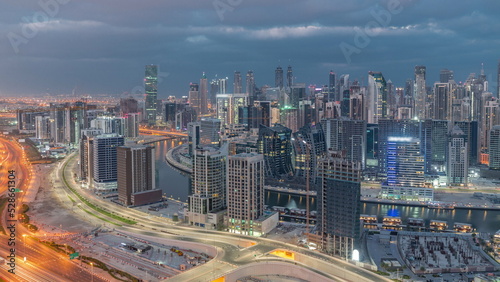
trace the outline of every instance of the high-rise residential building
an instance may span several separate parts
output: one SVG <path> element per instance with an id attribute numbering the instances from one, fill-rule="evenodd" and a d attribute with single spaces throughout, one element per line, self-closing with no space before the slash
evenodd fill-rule
<path id="1" fill-rule="evenodd" d="M 424 155 L 421 151 L 420 139 L 409 137 L 388 137 L 387 144 L 387 186 L 423 187 L 425 179 L 424 176 Z"/>
<path id="2" fill-rule="evenodd" d="M 239 113 L 238 109 L 241 107 L 246 107 L 248 104 L 248 95 L 243 93 L 237 94 L 218 94 L 216 100 L 217 98 L 217 118 L 221 121 L 222 125 L 234 124 L 239 122 Z"/>
<path id="3" fill-rule="evenodd" d="M 240 124 L 246 124 L 248 128 L 259 128 L 259 125 L 262 124 L 266 126 L 270 126 L 271 122 L 271 101 L 254 101 L 253 105 L 250 105 L 246 107 L 240 107 L 238 115 Z"/>
<path id="4" fill-rule="evenodd" d="M 468 153 L 467 151 L 468 147 L 466 141 L 467 137 L 461 129 L 456 125 L 451 131 L 449 137 L 448 145 L 447 164 L 447 181 L 449 186 L 467 186 L 468 182 Z"/>
<path id="5" fill-rule="evenodd" d="M 290 65 L 289 65 L 287 69 L 287 83 L 286 87 L 292 87 L 292 86 L 294 83 L 292 68 Z"/>
<path id="6" fill-rule="evenodd" d="M 69 111 L 69 104 L 55 104 L 51 103 L 50 108 L 50 113 L 51 127 L 50 131 L 51 135 L 51 141 L 55 143 L 65 143 L 69 142 L 68 134 L 67 133 L 70 128 Z M 34 125 L 34 122 L 29 123 Z M 32 120 L 34 121 L 34 115 Z"/>
<path id="7" fill-rule="evenodd" d="M 328 155 L 320 158 L 318 162 L 318 175 L 316 183 L 318 205 L 317 227 L 319 238 L 319 247 L 325 252 L 329 254 L 339 256 L 345 259 L 351 259 L 353 250 L 359 245 L 360 233 L 360 226 L 359 222 L 360 214 L 361 166 L 359 163 L 346 160 L 342 155 L 337 153 Z"/>
<path id="8" fill-rule="evenodd" d="M 259 153 L 264 155 L 265 163 L 265 175 L 271 177 L 280 177 L 284 175 L 289 175 L 293 173 L 292 159 L 291 130 L 279 124 L 276 124 L 272 127 L 267 127 L 261 124 L 259 128 L 258 147 Z"/>
<path id="9" fill-rule="evenodd" d="M 366 151 L 367 125 L 365 120 L 354 120 L 343 117 L 336 119 L 325 119 L 320 122 L 325 135 L 326 148 L 335 151 L 341 151 L 345 152 L 345 158 L 348 160 L 359 162 L 364 168 L 366 159 Z"/>
<path id="10" fill-rule="evenodd" d="M 310 182 L 312 183 L 316 180 L 317 172 L 317 159 L 326 152 L 325 136 L 321 124 L 307 124 L 298 131 L 294 133 L 293 132 L 292 143 L 294 150 L 295 162 L 295 176 L 305 179 L 309 178 Z"/>
<path id="11" fill-rule="evenodd" d="M 42 115 L 39 115 L 35 116 L 35 136 L 37 139 L 44 140 L 49 140 L 50 138 L 50 124 L 51 124 L 50 120 L 50 116 L 46 114 Z"/>
<path id="12" fill-rule="evenodd" d="M 99 191 L 105 192 L 112 191 L 116 191 L 117 187 L 117 147 L 124 145 L 124 137 L 117 134 L 103 134 L 94 137 L 93 146 L 93 165 L 94 171 L 93 180 L 94 188 Z"/>
<path id="13" fill-rule="evenodd" d="M 278 66 L 275 71 L 275 87 L 279 88 L 283 88 L 284 86 L 284 75 L 283 70 L 281 66 Z"/>
<path id="14" fill-rule="evenodd" d="M 178 104 L 174 102 L 168 102 L 164 104 L 165 109 L 164 112 L 165 116 L 164 117 L 164 121 L 168 123 L 170 122 L 171 123 L 175 122 L 175 117 L 177 112 L 178 112 L 180 104 Z"/>
<path id="15" fill-rule="evenodd" d="M 349 113 L 349 117 L 354 120 L 362 120 L 366 119 L 364 114 L 365 108 L 364 103 L 365 105 L 364 97 L 358 82 L 354 81 L 351 86 L 350 91 Z"/>
<path id="16" fill-rule="evenodd" d="M 456 125 L 462 130 L 467 137 L 466 142 L 468 144 L 468 148 L 469 156 L 468 155 L 469 166 L 476 165 L 480 160 L 479 155 L 480 157 L 480 138 L 479 125 L 477 121 L 460 121 L 458 122 L 454 122 L 453 127 Z"/>
<path id="17" fill-rule="evenodd" d="M 454 80 L 454 72 L 451 70 L 446 69 L 442 69 L 440 72 L 440 83 L 447 83 L 452 80 Z"/>
<path id="18" fill-rule="evenodd" d="M 384 77 L 381 72 L 368 71 L 368 101 L 371 101 L 367 104 L 368 108 L 368 123 L 377 123 L 379 119 L 383 119 L 388 118 L 388 107 L 387 86 L 386 81 Z"/>
<path id="19" fill-rule="evenodd" d="M 219 146 L 220 138 L 221 125 L 221 121 L 219 119 L 211 118 L 201 118 L 200 121 L 200 144 L 205 145 Z"/>
<path id="20" fill-rule="evenodd" d="M 196 149 L 192 158 L 193 166 L 193 171 L 191 175 L 191 189 L 192 193 L 188 198 L 189 207 L 188 212 L 189 223 L 196 226 L 207 227 L 211 229 L 216 229 L 219 225 L 219 220 L 214 220 L 208 217 L 208 213 L 215 213 L 226 208 L 226 155 L 214 148 L 208 147 Z"/>
<path id="21" fill-rule="evenodd" d="M 161 200 L 162 194 L 161 190 L 156 190 L 155 165 L 155 148 L 151 146 L 139 145 L 121 146 L 116 148 L 117 160 L 117 177 L 118 201 L 126 206 L 133 205 L 140 205 L 147 204 Z"/>
<path id="22" fill-rule="evenodd" d="M 139 127 L 140 117 L 139 113 L 130 113 L 124 115 L 125 125 L 125 130 L 124 137 L 132 138 L 140 136 L 139 135 Z"/>
<path id="23" fill-rule="evenodd" d="M 452 99 L 449 87 L 449 83 L 434 83 L 433 97 L 432 112 L 433 119 L 444 120 L 451 120 L 451 109 L 449 109 L 450 101 Z"/>
<path id="24" fill-rule="evenodd" d="M 175 126 L 177 130 L 181 130 L 183 131 L 187 130 L 188 126 L 189 123 L 197 120 L 197 113 L 193 108 L 189 106 L 185 106 L 184 108 L 177 112 L 175 119 Z"/>
<path id="25" fill-rule="evenodd" d="M 486 101 L 483 109 L 484 113 L 482 114 L 483 118 L 481 127 L 481 131 L 480 144 L 482 152 L 488 152 L 488 148 L 489 140 L 490 133 L 493 126 L 500 124 L 500 104 L 498 99 L 492 97 L 489 101 Z"/>
<path id="26" fill-rule="evenodd" d="M 335 101 L 341 102 L 343 99 L 343 95 L 345 91 L 350 89 L 350 75 L 348 74 L 342 74 L 340 77 L 336 86 L 335 95 Z"/>
<path id="27" fill-rule="evenodd" d="M 414 106 L 414 111 L 415 117 L 419 119 L 423 119 L 427 118 L 427 113 L 426 104 L 427 100 L 426 81 L 426 66 L 416 66 L 415 71 L 414 94 L 413 96 L 415 105 Z"/>
<path id="28" fill-rule="evenodd" d="M 248 235 L 260 235 L 255 233 L 257 226 L 257 219 L 263 215 L 264 211 L 264 159 L 263 155 L 254 153 L 243 153 L 234 155 L 228 157 L 227 168 L 227 206 L 228 228 L 230 232 Z"/>
<path id="29" fill-rule="evenodd" d="M 86 129 L 82 131 L 82 135 L 80 143 L 80 179 L 84 181 L 89 184 L 93 179 L 93 172 L 94 168 L 93 161 L 94 154 L 93 153 L 93 147 L 94 137 L 102 134 L 104 132 L 100 129 Z"/>
<path id="30" fill-rule="evenodd" d="M 420 138 L 420 125 L 418 121 L 412 119 L 404 120 L 383 119 L 379 120 L 378 141 L 378 165 L 380 172 L 385 173 L 387 172 L 387 157 L 388 137 L 407 137 Z"/>
<path id="31" fill-rule="evenodd" d="M 200 105 L 199 103 L 200 115 L 204 115 L 208 113 L 208 81 L 206 76 L 204 72 L 203 72 L 201 80 L 200 78 L 199 93 L 199 99 Z"/>
<path id="32" fill-rule="evenodd" d="M 202 113 L 201 112 L 201 99 L 200 95 L 199 86 L 197 83 L 190 83 L 189 96 L 189 104 L 194 111 L 196 111 L 196 112 L 199 117 Z"/>
<path id="33" fill-rule="evenodd" d="M 249 70 L 246 75 L 246 93 L 249 97 L 251 101 L 249 102 L 253 102 L 255 98 L 255 93 L 256 87 L 254 74 L 252 70 Z"/>
<path id="34" fill-rule="evenodd" d="M 489 149 L 489 168 L 492 170 L 500 170 L 500 125 L 497 125 L 492 128 L 490 132 Z"/>
<path id="35" fill-rule="evenodd" d="M 199 147 L 201 142 L 201 123 L 199 122 L 191 122 L 187 124 L 188 144 L 188 153 L 191 158 Z"/>
<path id="36" fill-rule="evenodd" d="M 336 96 L 336 73 L 331 70 L 329 74 L 328 94 L 328 95 L 325 100 L 328 101 L 334 101 Z"/>
<path id="37" fill-rule="evenodd" d="M 297 128 L 300 128 L 310 123 L 315 122 L 314 119 L 314 110 L 313 105 L 311 100 L 300 100 L 299 102 L 298 113 Z"/>
<path id="38" fill-rule="evenodd" d="M 500 99 L 500 60 L 498 61 L 497 74 L 497 95 L 496 97 Z"/>
<path id="39" fill-rule="evenodd" d="M 242 81 L 241 74 L 239 71 L 235 71 L 234 74 L 233 91 L 233 93 L 238 94 L 243 93 L 242 89 Z M 221 92 L 220 94 L 222 94 Z"/>
<path id="40" fill-rule="evenodd" d="M 425 173 L 430 174 L 434 174 L 445 170 L 446 162 L 446 156 L 448 149 L 448 135 L 450 122 L 446 120 L 434 120 L 429 119 L 421 121 L 421 127 L 420 138 L 422 151 L 425 156 Z"/>
<path id="41" fill-rule="evenodd" d="M 158 69 L 158 65 L 145 65 L 145 77 L 144 81 L 145 85 L 145 118 L 148 122 L 149 125 L 156 125 L 157 101 L 157 97 Z"/>
<path id="42" fill-rule="evenodd" d="M 299 83 L 292 85 L 290 89 L 289 99 L 289 103 L 287 105 L 293 108 L 298 109 L 299 105 L 299 101 L 305 98 L 306 98 L 306 87 L 305 83 Z"/>

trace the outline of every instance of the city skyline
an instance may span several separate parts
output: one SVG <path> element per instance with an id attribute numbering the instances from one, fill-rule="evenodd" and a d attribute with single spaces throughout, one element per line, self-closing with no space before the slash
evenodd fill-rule
<path id="1" fill-rule="evenodd" d="M 293 68 L 294 82 L 321 85 L 328 85 L 328 74 L 331 69 L 339 76 L 345 73 L 365 84 L 369 71 L 380 71 L 396 85 L 402 87 L 406 79 L 414 77 L 414 66 L 423 65 L 427 68 L 427 85 L 439 81 L 439 70 L 446 68 L 454 71 L 456 82 L 465 81 L 470 73 L 480 74 L 482 62 L 490 85 L 490 91 L 496 94 L 498 54 L 494 48 L 496 40 L 492 35 L 500 24 L 494 17 L 500 9 L 500 4 L 485 0 L 471 10 L 467 2 L 445 1 L 432 4 L 428 1 L 356 1 L 340 5 L 320 0 L 306 3 L 285 1 L 259 2 L 233 1 L 231 5 L 223 1 L 201 3 L 193 1 L 174 3 L 125 3 L 109 18 L 107 11 L 115 11 L 117 3 L 78 3 L 71 1 L 53 1 L 56 5 L 44 7 L 36 3 L 9 3 L 2 13 L 0 25 L 0 53 L 5 63 L 0 66 L 0 97 L 22 95 L 97 94 L 125 95 L 143 90 L 143 66 L 149 64 L 159 65 L 158 82 L 158 97 L 164 99 L 171 94 L 178 97 L 187 95 L 190 82 L 197 82 L 205 71 L 209 80 L 215 76 L 232 78 L 235 70 L 244 74 L 249 70 L 254 70 L 256 86 L 269 85 L 274 87 L 274 72 L 278 65 L 284 69 L 290 64 Z M 274 10 L 286 8 L 286 13 L 275 15 Z M 377 18 L 384 26 L 377 29 Z M 146 12 L 139 14 L 137 5 Z M 447 10 L 446 16 L 439 11 Z"/>

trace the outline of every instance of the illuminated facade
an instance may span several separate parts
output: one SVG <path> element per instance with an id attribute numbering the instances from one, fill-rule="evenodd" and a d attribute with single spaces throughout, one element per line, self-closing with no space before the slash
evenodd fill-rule
<path id="1" fill-rule="evenodd" d="M 279 177 L 283 175 L 288 175 L 293 172 L 292 159 L 291 131 L 290 129 L 279 124 L 272 127 L 267 127 L 261 124 L 259 128 L 258 147 L 259 153 L 264 155 L 265 163 L 265 172 L 266 176 L 275 177 Z"/>
<path id="2" fill-rule="evenodd" d="M 156 125 L 157 99 L 157 84 L 158 66 L 154 65 L 146 65 L 145 68 L 145 77 L 144 81 L 145 85 L 145 118 L 148 122 L 149 125 Z"/>
<path id="3" fill-rule="evenodd" d="M 389 137 L 387 145 L 387 180 L 386 184 L 390 186 L 424 187 L 424 157 L 421 152 L 420 143 L 420 139 L 409 137 Z"/>
<path id="4" fill-rule="evenodd" d="M 227 206 L 228 228 L 230 232 L 254 236 L 261 235 L 256 233 L 256 222 L 264 213 L 264 159 L 263 155 L 254 153 L 243 153 L 235 155 L 229 156 L 227 166 Z"/>

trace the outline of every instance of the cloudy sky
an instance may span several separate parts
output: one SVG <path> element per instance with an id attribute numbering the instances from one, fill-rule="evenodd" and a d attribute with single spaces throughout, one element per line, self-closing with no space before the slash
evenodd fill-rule
<path id="1" fill-rule="evenodd" d="M 280 64 L 283 68 L 292 65 L 296 82 L 320 85 L 327 83 L 330 69 L 339 74 L 347 73 L 366 84 L 367 71 L 381 71 L 398 86 L 402 86 L 407 78 L 412 78 L 414 65 L 427 65 L 427 81 L 429 85 L 439 79 L 439 70 L 445 67 L 455 71 L 455 80 L 464 81 L 471 72 L 479 73 L 483 62 L 490 84 L 490 91 L 495 90 L 497 66 L 500 55 L 500 1 L 494 0 L 467 1 L 463 0 L 348 0 L 105 0 L 18 0 L 2 2 L 0 12 L 0 96 L 56 94 L 73 93 L 77 95 L 107 93 L 119 96 L 141 88 L 146 64 L 159 64 L 161 69 L 160 97 L 187 95 L 189 82 L 197 82 L 204 71 L 209 78 L 228 76 L 232 85 L 233 72 L 254 70 L 257 85 L 274 85 L 274 70 Z"/>

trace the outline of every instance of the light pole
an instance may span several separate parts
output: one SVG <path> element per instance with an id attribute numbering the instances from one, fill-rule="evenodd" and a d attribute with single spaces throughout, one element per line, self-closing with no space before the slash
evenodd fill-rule
<path id="1" fill-rule="evenodd" d="M 94 278 L 94 275 L 93 264 L 91 261 L 90 263 L 92 271 L 92 279 L 91 277 L 92 280 L 91 281 L 93 282 Z"/>
<path id="2" fill-rule="evenodd" d="M 27 235 L 25 234 L 22 235 L 23 239 L 23 251 L 24 257 L 24 261 L 25 263 L 27 258 L 26 255 L 26 250 L 25 239 Z"/>

